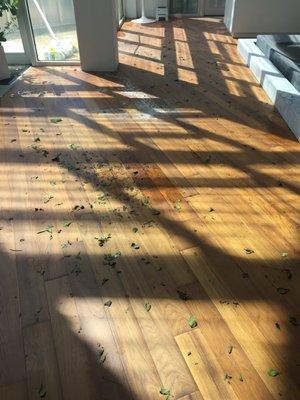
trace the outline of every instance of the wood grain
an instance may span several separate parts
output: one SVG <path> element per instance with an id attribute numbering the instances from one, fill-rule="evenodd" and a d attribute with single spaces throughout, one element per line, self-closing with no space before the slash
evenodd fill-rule
<path id="1" fill-rule="evenodd" d="M 7 400 L 51 399 L 94 400 L 98 399 L 257 400 L 294 400 L 300 397 L 299 305 L 299 145 L 237 53 L 235 40 L 230 37 L 219 18 L 179 19 L 142 26 L 126 22 L 119 33 L 120 66 L 116 73 L 98 74 L 82 72 L 77 66 L 31 68 L 1 100 L 0 121 L 0 398 Z M 280 373 L 272 378 L 267 372 L 272 368 Z M 196 318 L 197 326 L 190 327 L 190 316 Z"/>

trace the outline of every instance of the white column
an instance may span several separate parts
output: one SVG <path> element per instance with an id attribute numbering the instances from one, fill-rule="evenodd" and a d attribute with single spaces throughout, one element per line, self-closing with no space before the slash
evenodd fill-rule
<path id="1" fill-rule="evenodd" d="M 82 69 L 85 71 L 115 71 L 118 66 L 117 32 L 116 9 L 115 0 L 73 0 L 77 29 L 78 42 Z"/>

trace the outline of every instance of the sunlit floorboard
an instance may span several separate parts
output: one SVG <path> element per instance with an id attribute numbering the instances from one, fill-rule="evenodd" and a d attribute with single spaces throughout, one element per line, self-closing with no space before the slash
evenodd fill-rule
<path id="1" fill-rule="evenodd" d="M 237 54 L 235 40 L 231 38 L 218 18 L 181 20 L 141 27 L 126 22 L 119 33 L 120 67 L 118 73 L 97 75 L 82 72 L 78 67 L 31 68 L 1 100 L 0 169 L 1 212 L 0 231 L 1 260 L 0 267 L 0 398 L 4 400 L 40 399 L 105 400 L 144 399 L 241 400 L 300 399 L 299 297 L 299 215 L 297 211 L 299 188 L 299 145 Z"/>

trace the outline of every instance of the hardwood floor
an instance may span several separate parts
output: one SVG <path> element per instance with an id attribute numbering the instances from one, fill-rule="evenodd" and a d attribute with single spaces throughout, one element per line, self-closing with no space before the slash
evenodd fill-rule
<path id="1" fill-rule="evenodd" d="M 300 398 L 299 227 L 299 145 L 237 54 L 235 40 L 231 38 L 218 18 L 180 20 L 144 26 L 125 23 L 119 33 L 120 67 L 117 73 L 97 75 L 82 72 L 78 67 L 55 67 L 31 68 L 1 100 L 0 319 L 0 400 L 51 399 L 81 400 L 170 399 L 191 400 L 259 400 Z"/>

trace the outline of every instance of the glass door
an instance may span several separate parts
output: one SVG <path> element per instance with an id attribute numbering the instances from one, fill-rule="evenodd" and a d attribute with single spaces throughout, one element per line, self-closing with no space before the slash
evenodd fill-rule
<path id="1" fill-rule="evenodd" d="M 224 15 L 225 9 L 225 4 L 226 0 L 205 0 L 204 10 L 204 14 L 208 16 L 212 16 L 214 15 L 219 16 Z"/>
<path id="2" fill-rule="evenodd" d="M 27 0 L 27 16 L 32 45 L 33 45 L 34 57 L 33 64 L 37 65 L 53 63 L 65 63 L 74 64 L 79 62 L 79 54 L 75 18 L 73 6 L 73 0 Z"/>
<path id="3" fill-rule="evenodd" d="M 9 11 L 4 11 L 2 17 L 0 17 L 0 24 L 1 30 L 4 30 L 6 39 L 6 41 L 2 43 L 6 56 L 8 64 L 30 64 L 30 60 L 31 60 L 27 37 L 25 32 L 23 32 L 22 25 L 22 19 L 12 15 Z M 24 4 L 20 3 L 18 15 L 22 15 L 24 11 Z"/>
<path id="4" fill-rule="evenodd" d="M 179 14 L 198 15 L 199 13 L 199 1 L 197 0 L 170 0 L 170 13 L 173 14 Z"/>

